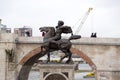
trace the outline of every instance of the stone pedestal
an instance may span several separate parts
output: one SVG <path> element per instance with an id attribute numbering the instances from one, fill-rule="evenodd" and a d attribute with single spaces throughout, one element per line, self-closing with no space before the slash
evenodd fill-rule
<path id="1" fill-rule="evenodd" d="M 40 75 L 40 80 L 74 80 L 74 64 L 41 64 L 39 65 Z"/>

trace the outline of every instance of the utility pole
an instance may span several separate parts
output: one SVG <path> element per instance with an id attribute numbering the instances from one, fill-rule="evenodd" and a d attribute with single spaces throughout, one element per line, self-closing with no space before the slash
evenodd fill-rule
<path id="1" fill-rule="evenodd" d="M 0 19 L 0 32 L 1 30 L 1 25 L 2 19 Z"/>
<path id="2" fill-rule="evenodd" d="M 0 19 L 0 41 L 1 39 L 1 25 L 2 19 Z"/>

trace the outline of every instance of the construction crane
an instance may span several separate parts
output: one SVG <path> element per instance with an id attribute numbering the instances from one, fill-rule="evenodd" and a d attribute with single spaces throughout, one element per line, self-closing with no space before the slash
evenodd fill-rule
<path id="1" fill-rule="evenodd" d="M 74 35 L 78 34 L 86 20 L 89 14 L 93 9 L 94 8 L 89 8 L 81 20 L 81 22 L 74 34 L 76 34 Z"/>

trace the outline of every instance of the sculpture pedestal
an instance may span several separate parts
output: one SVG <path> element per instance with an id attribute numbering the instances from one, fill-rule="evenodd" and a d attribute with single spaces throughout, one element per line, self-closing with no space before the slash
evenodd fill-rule
<path id="1" fill-rule="evenodd" d="M 39 65 L 40 75 L 40 80 L 74 80 L 74 64 L 41 64 Z"/>

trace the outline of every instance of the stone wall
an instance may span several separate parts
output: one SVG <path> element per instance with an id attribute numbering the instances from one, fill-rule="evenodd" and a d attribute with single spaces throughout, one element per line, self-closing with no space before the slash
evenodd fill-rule
<path id="1" fill-rule="evenodd" d="M 14 52 L 14 55 L 13 59 L 14 60 L 10 61 L 9 62 L 10 58 L 13 58 L 9 56 L 11 56 L 11 52 L 10 52 L 13 48 L 13 51 L 15 51 L 16 47 L 16 45 L 15 41 L 16 35 L 13 34 L 3 33 L 1 34 L 0 35 L 0 80 L 14 80 L 15 76 L 15 67 L 14 68 L 15 65 L 16 64 L 15 60 L 15 56 L 16 56 Z M 14 64 L 14 66 L 10 67 L 12 63 L 13 66 Z M 7 49 L 8 52 L 6 52 Z"/>
<path id="2" fill-rule="evenodd" d="M 104 70 L 98 70 L 97 75 L 98 73 L 98 80 L 119 80 L 120 78 L 120 71 L 112 71 L 108 70 L 110 71 Z"/>
<path id="3" fill-rule="evenodd" d="M 114 38 L 116 39 L 108 38 L 80 38 L 82 39 L 76 41 L 76 40 L 71 42 L 73 42 L 73 47 L 78 49 L 88 56 L 89 57 L 90 57 L 93 62 L 94 62 L 97 67 L 98 73 L 98 77 L 100 77 L 103 72 L 107 77 L 108 78 L 109 76 L 109 80 L 118 80 L 120 77 L 119 78 L 120 72 L 120 53 L 119 55 L 120 47 L 120 39 Z M 18 70 L 18 65 L 20 61 L 23 57 L 25 55 L 34 49 L 40 46 L 42 42 L 42 38 L 40 37 L 18 37 L 14 34 L 3 33 L 1 34 L 0 35 L 0 80 L 15 80 L 16 74 Z M 5 49 L 10 49 L 8 50 L 14 49 L 15 52 L 14 59 L 11 63 L 10 61 L 9 63 L 8 56 L 5 51 Z"/>
<path id="4" fill-rule="evenodd" d="M 4 52 L 4 50 L 1 46 L 0 49 L 0 78 L 1 80 L 5 80 L 6 74 L 6 56 Z"/>

